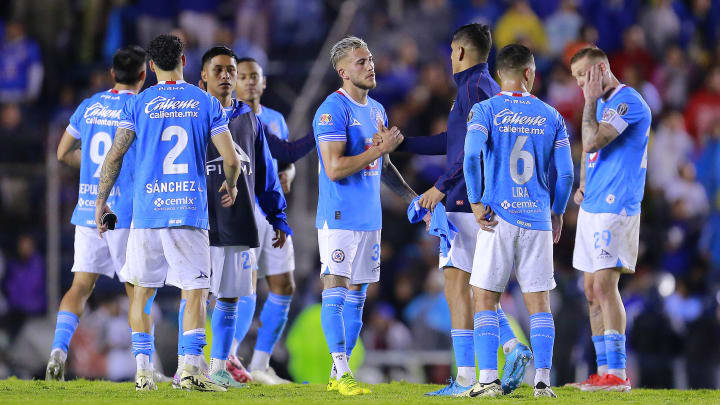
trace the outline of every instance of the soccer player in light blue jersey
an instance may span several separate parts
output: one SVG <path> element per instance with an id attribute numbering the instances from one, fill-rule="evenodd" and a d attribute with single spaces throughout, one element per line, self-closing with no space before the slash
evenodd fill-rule
<path id="1" fill-rule="evenodd" d="M 535 78 L 535 60 L 527 47 L 512 43 L 499 52 L 496 61 L 502 92 L 496 96 L 474 105 L 468 117 L 464 169 L 469 201 L 476 219 L 480 225 L 470 281 L 474 297 L 474 343 L 479 371 L 478 383 L 459 396 L 495 397 L 503 393 L 497 373 L 497 349 L 499 338 L 498 302 L 514 268 L 530 317 L 530 341 L 534 356 L 535 370 L 534 397 L 557 397 L 550 387 L 550 373 L 555 332 L 549 301 L 549 290 L 555 288 L 552 245 L 560 240 L 562 218 L 572 187 L 573 169 L 568 136 L 563 118 L 555 109 L 530 94 Z M 555 185 L 550 182 L 551 161 L 558 173 Z"/>
<path id="2" fill-rule="evenodd" d="M 626 326 L 626 314 L 618 288 L 619 276 L 624 273 L 634 273 L 638 252 L 640 217 L 640 205 L 643 197 L 647 167 L 647 151 L 651 121 L 651 110 L 637 91 L 619 82 L 611 72 L 607 56 L 600 48 L 591 47 L 580 50 L 571 60 L 571 70 L 585 96 L 582 126 L 583 159 L 579 189 L 575 193 L 575 201 L 581 205 L 578 217 L 573 260 L 573 266 L 584 273 L 584 290 L 588 301 L 591 327 L 598 371 L 584 382 L 573 385 L 584 390 L 630 391 L 631 384 L 626 372 L 625 330 Z"/>
<path id="3" fill-rule="evenodd" d="M 368 92 L 376 86 L 373 57 L 364 41 L 356 37 L 346 37 L 335 44 L 331 51 L 332 66 L 342 80 L 342 87 L 327 97 L 317 110 L 313 120 L 313 127 L 320 159 L 319 178 L 319 191 L 316 224 L 321 262 L 321 276 L 323 283 L 321 321 L 323 330 L 333 361 L 333 368 L 327 390 L 336 390 L 343 395 L 360 395 L 370 393 L 368 389 L 359 387 L 348 365 L 348 359 L 357 341 L 362 325 L 362 313 L 367 285 L 378 281 L 380 273 L 380 232 L 382 225 L 380 194 L 380 180 L 409 204 L 416 195 L 404 181 L 387 156 L 404 139 L 397 127 L 387 128 L 387 117 L 383 106 L 368 96 Z M 379 134 L 377 145 L 372 142 L 375 133 Z"/>
<path id="4" fill-rule="evenodd" d="M 205 299 L 210 283 L 210 253 L 208 227 L 207 193 L 221 193 L 222 206 L 231 207 L 236 197 L 240 164 L 228 128 L 228 119 L 218 100 L 200 89 L 183 81 L 183 68 L 185 61 L 182 42 L 173 35 L 159 35 L 149 45 L 150 67 L 157 75 L 158 83 L 126 103 L 121 114 L 114 142 L 103 163 L 95 207 L 95 221 L 101 234 L 108 229 L 101 219 L 103 214 L 112 212 L 106 203 L 122 166 L 124 155 L 133 143 L 138 150 L 133 171 L 134 176 L 132 224 L 128 240 L 127 261 L 131 283 L 135 285 L 129 316 L 132 333 L 132 346 L 137 366 L 135 388 L 139 391 L 156 389 L 149 363 L 153 341 L 149 311 L 157 288 L 163 286 L 167 277 L 177 279 L 187 297 L 182 336 L 185 353 L 185 364 L 179 385 L 184 389 L 206 391 L 226 391 L 201 372 L 203 361 L 202 349 L 205 345 Z M 206 147 L 211 140 L 223 159 L 223 170 L 226 180 L 219 190 L 206 190 Z"/>
<path id="5" fill-rule="evenodd" d="M 129 46 L 118 50 L 114 55 L 111 73 L 116 85 L 111 89 L 97 93 L 82 102 L 75 111 L 58 145 L 57 155 L 59 160 L 72 167 L 80 170 L 79 198 L 71 220 L 75 227 L 73 282 L 60 304 L 52 349 L 46 372 L 46 380 L 64 380 L 65 363 L 70 342 L 86 303 L 100 275 L 112 277 L 117 274 L 120 281 L 124 283 L 129 297 L 133 296 L 132 286 L 121 271 L 125 262 L 126 249 L 132 213 L 132 170 L 135 154 L 133 150 L 124 157 L 126 167 L 120 172 L 117 182 L 108 199 L 108 205 L 118 214 L 119 220 L 114 230 L 103 239 L 97 234 L 94 215 L 95 211 L 94 203 L 98 188 L 101 166 L 112 144 L 124 104 L 142 88 L 146 73 L 146 52 L 138 46 Z"/>

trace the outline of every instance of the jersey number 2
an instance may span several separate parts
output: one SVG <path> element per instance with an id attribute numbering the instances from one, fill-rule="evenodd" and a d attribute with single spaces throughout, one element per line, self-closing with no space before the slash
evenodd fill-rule
<path id="1" fill-rule="evenodd" d="M 163 174 L 184 174 L 188 173 L 188 163 L 180 164 L 174 163 L 178 156 L 183 152 L 187 145 L 188 141 L 188 135 L 185 129 L 179 126 L 170 126 L 163 131 L 161 135 L 161 141 L 171 141 L 173 137 L 177 137 L 178 139 L 176 144 L 169 151 L 163 161 Z"/>

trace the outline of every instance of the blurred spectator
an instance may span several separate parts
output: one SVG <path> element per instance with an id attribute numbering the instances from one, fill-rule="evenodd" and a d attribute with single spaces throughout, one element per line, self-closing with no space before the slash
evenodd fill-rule
<path id="1" fill-rule="evenodd" d="M 645 79 L 641 74 L 641 69 L 635 65 L 626 65 L 625 69 L 622 73 L 623 77 L 623 82 L 640 93 L 650 109 L 653 116 L 659 115 L 663 107 L 663 103 L 657 88 L 650 82 Z"/>
<path id="2" fill-rule="evenodd" d="M 8 316 L 11 320 L 6 324 L 13 328 L 19 328 L 27 317 L 43 315 L 47 310 L 45 261 L 42 254 L 38 252 L 34 238 L 27 234 L 19 237 L 17 243 L 17 250 L 15 256 L 7 260 L 7 270 L 2 284 L 3 290 L 8 302 Z"/>
<path id="3" fill-rule="evenodd" d="M 582 105 L 584 105 L 584 98 L 581 90 L 567 68 L 561 64 L 556 64 L 553 68 L 551 73 L 547 91 L 547 102 L 551 104 L 565 119 L 572 132 L 579 134 L 578 130 L 582 116 Z"/>
<path id="4" fill-rule="evenodd" d="M 428 274 L 425 284 L 424 291 L 410 302 L 403 311 L 403 318 L 411 326 L 415 341 L 414 348 L 427 350 L 445 348 L 450 348 L 450 337 L 448 333 L 451 328 L 449 308 L 443 292 L 443 277 L 440 272 L 433 269 Z"/>
<path id="5" fill-rule="evenodd" d="M 129 0 L 113 0 L 107 20 L 107 25 L 102 50 L 103 60 L 107 66 L 111 66 L 114 53 L 122 46 L 128 44 L 137 44 L 143 47 L 147 47 L 147 43 L 140 44 L 137 35 L 138 27 L 137 29 L 138 9 L 131 5 Z"/>
<path id="6" fill-rule="evenodd" d="M 720 116 L 720 65 L 716 65 L 709 69 L 704 82 L 704 86 L 695 91 L 691 96 L 685 111 L 685 121 L 689 132 L 697 143 L 700 141 L 701 135 L 707 133 L 713 120 Z"/>
<path id="7" fill-rule="evenodd" d="M 0 149 L 0 161 L 5 162 L 36 162 L 43 159 L 44 154 L 41 141 L 36 132 L 31 130 L 26 118 L 23 117 L 23 113 L 19 105 L 12 103 L 0 105 L 0 143 L 2 146 Z"/>
<path id="8" fill-rule="evenodd" d="M 662 116 L 656 132 L 653 135 L 648 154 L 648 182 L 651 187 L 658 189 L 667 190 L 680 173 L 681 164 L 685 163 L 691 156 L 694 146 L 692 139 L 686 131 L 682 113 L 676 110 L 670 110 Z"/>
<path id="9" fill-rule="evenodd" d="M 456 0 L 450 2 L 453 3 L 455 27 L 459 27 L 466 24 L 473 23 L 479 23 L 493 27 L 504 11 L 504 3 L 491 0 Z"/>
<path id="10" fill-rule="evenodd" d="M 500 49 L 509 44 L 519 42 L 528 45 L 534 52 L 543 53 L 548 50 L 548 41 L 546 33 L 541 21 L 533 11 L 527 2 L 523 0 L 515 0 L 512 5 L 500 19 L 497 23 L 493 39 L 497 48 Z"/>
<path id="11" fill-rule="evenodd" d="M 215 37 L 219 24 L 216 16 L 216 12 L 221 0 L 205 0 L 201 1 L 191 0 L 178 0 L 179 16 L 179 24 L 182 29 L 196 40 L 200 48 L 206 50 L 215 44 Z"/>
<path id="12" fill-rule="evenodd" d="M 578 0 L 562 0 L 561 8 L 554 13 L 546 20 L 545 25 L 549 41 L 549 51 L 552 56 L 560 55 L 564 51 L 566 46 L 577 38 L 583 23 L 582 17 L 578 13 L 576 9 L 576 4 Z"/>
<path id="13" fill-rule="evenodd" d="M 650 78 L 654 64 L 653 58 L 646 47 L 645 38 L 645 34 L 641 27 L 637 25 L 633 25 L 626 30 L 623 34 L 623 48 L 609 55 L 611 70 L 617 74 L 619 80 L 625 81 L 625 72 L 630 67 L 634 67 L 639 70 L 639 79 L 646 80 Z"/>
<path id="14" fill-rule="evenodd" d="M 676 41 L 679 38 L 681 22 L 674 10 L 672 6 L 673 0 L 657 0 L 649 3 L 649 8 L 641 18 L 641 24 L 648 42 L 648 48 L 655 53 L 656 58 L 663 56 L 659 53 L 665 49 L 668 44 Z"/>
<path id="15" fill-rule="evenodd" d="M 602 34 L 598 38 L 597 45 L 609 55 L 622 46 L 622 37 L 626 29 L 637 22 L 638 11 L 642 2 L 639 0 L 615 0 L 611 1 L 603 0 L 583 0 L 582 5 L 582 13 L 586 19 L 586 22 L 594 26 Z"/>
<path id="16" fill-rule="evenodd" d="M 709 213 L 709 205 L 707 196 L 704 187 L 696 180 L 696 170 L 694 165 L 690 162 L 686 162 L 680 166 L 679 175 L 666 186 L 665 195 L 670 204 L 681 203 L 688 218 L 697 219 L 704 217 Z"/>
<path id="17" fill-rule="evenodd" d="M 173 0 L 139 0 L 136 2 L 139 15 L 137 22 L 138 32 L 138 36 L 141 46 L 146 47 L 152 39 L 159 35 L 170 32 L 173 28 L 173 21 L 178 12 L 177 6 L 177 2 Z"/>
<path id="18" fill-rule="evenodd" d="M 5 28 L 5 35 L 0 45 L 0 85 L 0 102 L 32 102 L 38 98 L 42 86 L 44 71 L 40 50 L 36 42 L 26 36 L 24 26 L 18 22 L 8 22 Z"/>
<path id="19" fill-rule="evenodd" d="M 666 51 L 662 63 L 658 65 L 653 76 L 652 81 L 657 87 L 661 97 L 668 106 L 672 108 L 684 108 L 686 103 L 691 73 L 690 62 L 682 49 L 678 46 L 671 46 Z"/>
<path id="20" fill-rule="evenodd" d="M 269 10 L 270 6 L 266 1 L 260 0 L 235 0 L 235 31 L 234 35 L 237 41 L 242 41 L 260 49 L 264 52 L 269 48 Z M 261 66 L 266 66 L 266 63 L 261 63 Z"/>
<path id="21" fill-rule="evenodd" d="M 589 46 L 596 45 L 599 35 L 597 29 L 591 25 L 583 25 L 580 30 L 580 36 L 573 41 L 567 44 L 562 54 L 562 60 L 565 66 L 569 69 L 570 67 L 570 59 L 580 50 Z"/>

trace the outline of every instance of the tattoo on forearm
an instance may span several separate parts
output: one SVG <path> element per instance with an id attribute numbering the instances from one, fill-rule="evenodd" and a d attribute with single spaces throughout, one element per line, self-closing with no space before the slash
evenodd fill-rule
<path id="1" fill-rule="evenodd" d="M 121 169 L 123 158 L 135 138 L 135 132 L 124 128 L 119 128 L 116 133 L 113 143 L 105 158 L 101 171 L 100 176 L 97 199 L 102 202 L 106 201 L 116 181 Z"/>
<path id="2" fill-rule="evenodd" d="M 383 160 L 383 165 L 381 177 L 382 182 L 388 186 L 394 193 L 404 199 L 409 204 L 415 197 L 417 195 L 407 183 L 406 183 L 397 169 L 389 160 L 386 156 Z"/>
<path id="3" fill-rule="evenodd" d="M 581 131 L 582 135 L 583 145 L 584 146 L 588 143 L 592 143 L 596 134 L 597 134 L 599 125 L 596 118 L 597 106 L 597 102 L 590 102 L 586 101 L 584 106 Z"/>

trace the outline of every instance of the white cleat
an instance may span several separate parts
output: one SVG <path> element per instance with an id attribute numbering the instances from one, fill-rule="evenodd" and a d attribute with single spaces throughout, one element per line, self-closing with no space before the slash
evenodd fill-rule
<path id="1" fill-rule="evenodd" d="M 60 351 L 58 350 L 52 352 L 49 359 L 46 370 L 45 381 L 64 381 L 65 363 L 60 356 Z"/>
<path id="2" fill-rule="evenodd" d="M 537 397 L 542 397 L 557 398 L 557 396 L 549 386 L 542 382 L 538 382 L 534 389 L 534 397 L 539 398 Z"/>
<path id="3" fill-rule="evenodd" d="M 138 370 L 136 374 L 135 387 L 136 391 L 148 391 L 157 390 L 157 387 L 153 379 L 153 370 Z"/>
<path id="4" fill-rule="evenodd" d="M 503 392 L 500 380 L 498 379 L 489 383 L 481 383 L 477 382 L 468 390 L 456 395 L 458 397 L 499 397 L 503 395 Z"/>
<path id="5" fill-rule="evenodd" d="M 264 370 L 251 370 L 250 374 L 253 380 L 253 382 L 265 385 L 271 385 L 292 384 L 293 382 L 289 380 L 284 379 L 278 376 L 272 367 L 269 367 Z"/>

